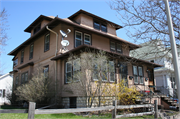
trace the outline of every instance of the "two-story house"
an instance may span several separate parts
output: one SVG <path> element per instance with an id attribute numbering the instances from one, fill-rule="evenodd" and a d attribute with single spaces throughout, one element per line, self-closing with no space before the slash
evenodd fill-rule
<path id="1" fill-rule="evenodd" d="M 106 52 L 112 56 L 114 62 L 112 67 L 116 68 L 115 73 L 116 78 L 113 80 L 109 79 L 107 80 L 115 83 L 115 79 L 122 77 L 126 79 L 129 86 L 137 85 L 138 90 L 144 89 L 150 85 L 154 85 L 153 70 L 155 67 L 159 67 L 160 65 L 150 62 L 143 60 L 136 59 L 129 56 L 129 52 L 140 47 L 137 45 L 129 42 L 121 38 L 117 37 L 116 30 L 117 30 L 123 27 L 112 22 L 90 13 L 83 10 L 79 10 L 79 11 L 64 20 L 58 17 L 52 17 L 40 15 L 37 19 L 26 28 L 25 31 L 31 34 L 29 39 L 28 39 L 8 54 L 14 56 L 13 61 L 14 65 L 13 68 L 14 78 L 13 76 L 14 88 L 26 82 L 32 78 L 32 74 L 39 65 L 44 67 L 44 71 L 48 72 L 50 77 L 52 81 L 55 85 L 55 92 L 59 94 L 59 96 L 62 100 L 62 104 L 66 104 L 67 107 L 80 107 L 78 101 L 80 97 L 75 94 L 77 93 L 71 94 L 60 89 L 68 85 L 67 75 L 73 76 L 73 70 L 67 70 L 69 67 L 67 60 L 69 53 L 78 53 L 87 47 L 91 49 L 102 50 Z M 72 31 L 64 39 L 69 41 L 69 45 L 66 47 L 69 51 L 63 51 L 61 43 L 62 37 L 60 30 L 67 31 L 68 28 Z"/>

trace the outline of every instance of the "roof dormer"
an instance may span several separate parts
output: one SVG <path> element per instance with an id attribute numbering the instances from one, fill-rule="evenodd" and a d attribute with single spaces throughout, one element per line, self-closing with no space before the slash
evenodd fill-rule
<path id="1" fill-rule="evenodd" d="M 116 30 L 120 29 L 121 28 L 123 27 L 119 25 L 109 21 L 100 17 L 90 13 L 83 10 L 79 10 L 79 11 L 69 17 L 68 18 L 76 23 L 80 24 L 80 25 L 88 27 L 94 29 L 98 30 L 102 32 L 108 33 L 114 35 L 116 35 Z"/>
<path id="2" fill-rule="evenodd" d="M 56 17 L 50 16 L 48 16 L 40 15 L 36 20 L 27 27 L 24 31 L 32 34 L 30 35 L 33 36 L 35 34 L 42 28 Z"/>

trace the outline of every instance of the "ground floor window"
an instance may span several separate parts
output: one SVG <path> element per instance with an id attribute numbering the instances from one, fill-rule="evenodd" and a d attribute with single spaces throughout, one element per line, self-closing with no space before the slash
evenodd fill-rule
<path id="1" fill-rule="evenodd" d="M 23 84 L 27 82 L 28 80 L 28 72 L 24 72 L 26 73 L 22 73 L 21 76 L 21 84 Z"/>
<path id="2" fill-rule="evenodd" d="M 94 64 L 93 69 L 93 80 L 100 80 L 98 79 L 102 78 L 102 81 L 107 81 L 114 82 L 115 80 L 115 66 L 114 61 L 109 61 L 109 63 L 106 62 L 108 61 L 105 61 L 100 65 L 101 64 L 97 65 L 99 64 Z"/>
<path id="3" fill-rule="evenodd" d="M 141 66 L 137 66 L 133 65 L 133 70 L 134 80 L 134 84 L 144 84 L 143 70 L 143 67 Z"/>
<path id="4" fill-rule="evenodd" d="M 72 79 L 74 81 L 75 81 L 79 80 L 77 78 L 78 73 L 80 70 L 80 60 L 78 57 L 78 59 L 71 61 L 66 62 L 65 67 L 66 65 L 65 70 L 65 83 L 70 83 Z"/>

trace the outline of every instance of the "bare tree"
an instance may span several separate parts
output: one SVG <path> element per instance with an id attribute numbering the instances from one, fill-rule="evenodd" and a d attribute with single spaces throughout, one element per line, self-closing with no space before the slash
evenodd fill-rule
<path id="1" fill-rule="evenodd" d="M 8 26 L 7 25 L 7 13 L 5 9 L 3 9 L 0 13 L 0 56 L 2 52 L 2 46 L 6 45 L 6 42 L 8 38 L 6 32 Z"/>
<path id="2" fill-rule="evenodd" d="M 136 93 L 136 89 L 135 91 L 134 88 L 131 90 L 127 90 L 131 88 L 121 85 L 125 83 L 122 83 L 122 81 L 120 85 L 119 79 L 116 80 L 115 66 L 115 61 L 112 60 L 108 58 L 108 56 L 105 52 L 101 51 L 95 51 L 97 52 L 90 51 L 86 51 L 88 52 L 83 52 L 79 55 L 77 56 L 71 55 L 66 64 L 67 70 L 66 68 L 67 73 L 64 75 L 66 75 L 66 81 L 70 84 L 66 87 L 66 91 L 68 91 L 76 95 L 81 99 L 83 103 L 89 107 L 95 106 L 108 105 L 112 103 L 112 99 L 120 99 L 124 93 L 119 94 L 120 92 L 124 92 L 126 91 L 126 94 L 131 94 L 131 92 L 133 96 L 137 94 L 132 92 L 133 89 Z M 125 87 L 127 88 L 123 90 L 121 90 Z M 69 73 L 68 72 L 68 71 L 74 71 Z M 84 97 L 86 98 L 81 98 Z"/>
<path id="3" fill-rule="evenodd" d="M 121 20 L 123 25 L 127 30 L 127 35 L 131 38 L 133 38 L 135 43 L 141 43 L 153 40 L 160 39 L 162 40 L 164 45 L 166 46 L 170 46 L 169 37 L 168 25 L 165 8 L 165 4 L 164 4 L 163 0 L 110 0 L 110 5 L 111 9 L 115 10 L 118 14 L 119 19 Z M 169 3 L 172 19 L 174 31 L 176 42 L 178 45 L 180 42 L 180 8 L 180 1 L 178 0 L 170 0 Z"/>
<path id="4" fill-rule="evenodd" d="M 38 68 L 35 74 L 34 73 L 32 77 L 26 84 L 22 84 L 20 87 L 19 85 L 15 91 L 16 97 L 17 95 L 17 100 L 23 101 L 21 100 L 36 102 L 43 102 L 41 101 L 49 102 L 54 95 L 52 92 L 54 92 L 53 87 L 52 89 L 52 84 L 50 83 L 51 81 L 47 74 L 48 73 L 42 73 L 42 68 Z"/>

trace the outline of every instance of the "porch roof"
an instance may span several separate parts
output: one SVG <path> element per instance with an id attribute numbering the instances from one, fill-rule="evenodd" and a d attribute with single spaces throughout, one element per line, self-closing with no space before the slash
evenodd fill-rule
<path id="1" fill-rule="evenodd" d="M 83 44 L 85 45 L 82 45 L 66 52 L 62 54 L 62 53 L 52 58 L 51 60 L 56 60 L 68 58 L 70 55 L 70 54 L 74 53 L 78 55 L 79 53 L 87 51 L 88 53 L 88 49 L 97 51 L 100 50 L 105 51 L 109 57 L 115 59 L 119 59 L 127 61 L 131 63 L 138 63 L 143 64 L 141 63 L 151 65 L 155 67 L 161 67 L 163 66 L 152 62 L 150 62 L 143 60 L 132 57 L 118 53 L 113 52 L 101 49 L 101 48 L 91 46 L 87 45 Z"/>

